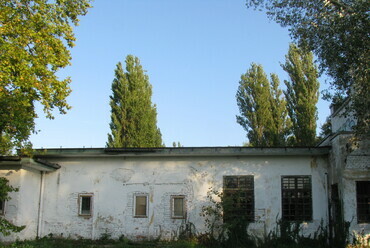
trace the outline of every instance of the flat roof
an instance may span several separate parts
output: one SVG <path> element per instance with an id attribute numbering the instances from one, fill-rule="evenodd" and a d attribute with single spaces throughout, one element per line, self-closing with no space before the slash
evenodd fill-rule
<path id="1" fill-rule="evenodd" d="M 212 157 L 243 156 L 320 156 L 329 154 L 330 147 L 326 146 L 321 147 L 172 147 L 150 148 L 54 148 L 36 149 L 34 155 L 35 158 L 45 159 L 49 158 L 90 157 L 198 157 L 202 156 L 204 157 L 208 156 Z"/>

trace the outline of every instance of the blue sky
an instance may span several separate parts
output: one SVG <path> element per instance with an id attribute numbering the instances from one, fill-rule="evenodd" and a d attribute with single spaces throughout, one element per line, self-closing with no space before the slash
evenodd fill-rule
<path id="1" fill-rule="evenodd" d="M 67 115 L 56 114 L 54 120 L 46 120 L 39 110 L 40 118 L 36 120 L 36 129 L 41 130 L 30 138 L 35 148 L 68 147 L 105 147 L 109 130 L 110 114 L 109 99 L 115 66 L 119 61 L 123 62 L 129 53 L 140 58 L 142 66 L 146 70 L 153 88 L 152 102 L 157 105 L 158 123 L 166 146 L 172 146 L 172 141 L 179 142 L 185 146 L 238 146 L 247 141 L 245 130 L 235 122 L 238 111 L 235 96 L 241 74 L 245 73 L 252 62 L 262 64 L 267 74 L 277 73 L 282 83 L 287 76 L 280 66 L 285 60 L 290 40 L 288 31 L 268 19 L 264 13 L 245 8 L 245 0 L 111 0 L 107 1 L 95 0 L 88 14 L 81 18 L 80 25 L 75 29 L 76 45 L 71 51 L 73 64 L 58 74 L 62 79 L 69 75 L 72 79 L 71 87 L 73 91 L 68 100 L 72 108 Z M 319 113 L 318 127 L 324 122 L 329 113 L 328 102 L 320 101 L 318 105 Z M 320 80 L 322 89 L 326 87 L 324 80 Z"/>

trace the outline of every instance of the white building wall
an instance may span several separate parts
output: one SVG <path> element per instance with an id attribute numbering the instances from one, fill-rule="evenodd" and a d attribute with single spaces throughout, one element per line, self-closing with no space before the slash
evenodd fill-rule
<path id="1" fill-rule="evenodd" d="M 186 195 L 188 213 L 187 220 L 195 224 L 198 232 L 205 232 L 204 220 L 200 215 L 202 207 L 208 203 L 206 197 L 209 188 L 222 189 L 223 175 L 254 175 L 256 222 L 250 225 L 250 229 L 257 234 L 265 234 L 275 227 L 276 217 L 281 215 L 281 176 L 288 175 L 312 175 L 313 215 L 313 221 L 302 225 L 305 232 L 314 232 L 322 220 L 327 223 L 327 210 L 326 159 L 320 157 L 298 156 L 281 157 L 275 156 L 260 157 L 163 157 L 140 158 L 136 157 L 118 158 L 105 158 L 61 159 L 56 162 L 63 167 L 57 171 L 47 174 L 45 180 L 43 213 L 41 237 L 50 233 L 54 235 L 75 238 L 80 237 L 97 239 L 104 233 L 110 234 L 114 239 L 122 235 L 133 239 L 156 238 L 160 236 L 164 238 L 175 237 L 183 220 L 179 219 L 171 219 L 170 199 L 171 195 Z M 149 211 L 148 218 L 134 218 L 134 193 L 144 193 L 149 195 Z M 93 214 L 90 218 L 78 216 L 78 193 L 93 193 Z"/>
<path id="2" fill-rule="evenodd" d="M 16 188 L 20 188 L 18 192 L 13 192 L 8 195 L 12 198 L 10 200 L 5 202 L 5 211 L 4 218 L 5 218 L 12 223 L 18 226 L 26 225 L 26 228 L 19 233 L 14 233 L 8 236 L 4 236 L 0 233 L 0 240 L 5 241 L 13 241 L 17 239 L 32 239 L 36 238 L 37 234 L 38 213 L 38 209 L 40 186 L 40 173 L 39 171 L 20 169 L 16 169 L 14 170 L 0 170 L 0 177 L 4 177 L 8 179 L 10 185 Z"/>

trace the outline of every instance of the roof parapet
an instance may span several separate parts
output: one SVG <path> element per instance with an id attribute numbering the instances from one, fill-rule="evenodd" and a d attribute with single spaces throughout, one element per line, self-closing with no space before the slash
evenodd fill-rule
<path id="1" fill-rule="evenodd" d="M 168 147 L 158 148 L 61 148 L 36 150 L 34 157 L 40 159 L 57 158 L 66 157 L 64 158 L 79 157 L 192 157 L 212 157 L 223 156 L 227 157 L 234 156 L 297 156 L 304 155 L 311 156 L 328 155 L 330 147 L 323 146 L 325 147 L 276 147 L 272 148 L 262 147 L 186 147 L 172 148 Z"/>

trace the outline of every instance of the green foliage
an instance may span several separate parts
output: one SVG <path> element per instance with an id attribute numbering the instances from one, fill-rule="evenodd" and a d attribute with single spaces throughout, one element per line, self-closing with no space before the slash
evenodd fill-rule
<path id="1" fill-rule="evenodd" d="M 287 55 L 285 64 L 282 65 L 283 69 L 289 74 L 290 80 L 285 82 L 287 90 L 284 92 L 287 100 L 287 107 L 291 122 L 292 122 L 292 129 L 295 140 L 293 145 L 304 146 L 313 146 L 316 142 L 316 131 L 317 109 L 316 105 L 319 97 L 319 90 L 318 73 L 315 65 L 313 61 L 313 54 L 310 52 L 306 52 L 295 45 L 291 44 Z"/>
<path id="2" fill-rule="evenodd" d="M 172 144 L 173 147 L 183 147 L 183 145 L 179 142 L 176 143 L 175 140 Z"/>
<path id="3" fill-rule="evenodd" d="M 366 248 L 370 248 L 370 234 L 365 232 L 364 228 L 360 233 L 356 233 L 356 232 L 353 233 L 354 237 L 354 239 L 353 246 L 349 246 L 351 247 Z"/>
<path id="4" fill-rule="evenodd" d="M 195 225 L 192 222 L 186 221 L 184 222 L 183 222 L 179 228 L 179 234 L 178 238 L 179 240 L 190 241 L 195 239 L 197 233 Z"/>
<path id="5" fill-rule="evenodd" d="M 235 207 L 235 201 L 233 198 L 225 197 L 222 192 L 210 188 L 207 194 L 208 203 L 202 207 L 201 217 L 204 217 L 207 232 L 201 234 L 197 237 L 199 244 L 209 247 L 227 247 L 272 248 L 310 248 L 314 247 L 319 248 L 360 248 L 368 246 L 348 246 L 349 222 L 345 222 L 337 220 L 334 226 L 335 237 L 332 240 L 329 235 L 329 230 L 322 220 L 316 231 L 308 235 L 303 235 L 302 222 L 290 222 L 277 219 L 275 228 L 262 238 L 248 233 L 248 228 L 249 222 L 242 216 L 236 216 L 229 218 L 225 221 L 225 213 L 232 211 Z M 363 245 L 370 241 L 369 235 L 357 235 L 356 237 Z M 235 197 L 239 197 L 236 193 Z"/>
<path id="6" fill-rule="evenodd" d="M 287 145 L 287 140 L 289 136 L 292 132 L 291 131 L 292 125 L 291 120 L 288 115 L 286 98 L 285 100 L 282 90 L 279 88 L 280 82 L 278 76 L 275 74 L 271 74 L 271 82 L 270 91 L 271 99 L 270 97 L 271 109 L 272 123 L 270 135 L 270 140 L 272 140 L 273 146 L 283 146 Z"/>
<path id="7" fill-rule="evenodd" d="M 325 1 L 317 0 L 308 1 L 286 0 L 247 0 L 247 6 L 266 10 L 268 16 L 279 24 L 284 27 L 288 27 L 291 35 L 298 44 L 309 51 L 313 51 L 317 56 L 321 69 L 333 78 L 331 83 L 334 93 L 332 96 L 345 96 L 351 96 L 352 100 L 352 108 L 357 118 L 357 124 L 356 129 L 359 136 L 370 134 L 369 128 L 370 118 L 370 86 L 369 82 L 370 54 L 370 20 L 369 15 L 370 1 L 360 0 L 350 0 L 346 1 L 336 0 L 329 0 Z"/>
<path id="8" fill-rule="evenodd" d="M 0 216 L 0 231 L 4 236 L 8 236 L 9 235 L 13 232 L 18 232 L 22 231 L 25 227 L 26 226 L 17 226 L 13 224 L 4 218 Z M 0 201 L 5 201 L 10 200 L 10 198 L 8 194 L 11 192 L 17 192 L 19 188 L 15 188 L 10 185 L 8 179 L 1 177 L 0 178 Z"/>
<path id="9" fill-rule="evenodd" d="M 279 80 L 276 74 L 271 74 L 271 84 L 269 81 L 264 71 L 262 66 L 253 63 L 248 71 L 240 77 L 241 78 L 236 96 L 238 106 L 240 112 L 240 116 L 237 116 L 237 121 L 247 132 L 250 146 L 284 146 L 289 132 L 290 120 L 287 118 L 286 103 L 282 96 L 282 92 L 279 88 Z"/>
<path id="10" fill-rule="evenodd" d="M 65 99 L 71 92 L 69 87 L 70 79 L 59 80 L 56 74 L 59 70 L 70 64 L 71 55 L 68 49 L 74 46 L 75 39 L 72 26 L 78 24 L 78 16 L 86 14 L 90 5 L 88 0 L 63 1 L 31 0 L 9 0 L 0 2 L 0 124 L 0 154 L 8 154 L 12 148 L 29 144 L 28 138 L 35 128 L 34 120 L 37 116 L 34 105 L 38 102 L 43 106 L 47 118 L 53 118 L 52 111 L 56 108 L 63 114 L 70 108 Z"/>
<path id="11" fill-rule="evenodd" d="M 280 220 L 277 220 L 275 229 L 271 231 L 263 238 L 257 238 L 257 247 L 262 248 L 278 247 L 279 248 L 309 248 L 313 247 L 320 248 L 328 248 L 331 246 L 328 242 L 329 238 L 327 229 L 323 227 L 323 221 L 317 230 L 311 235 L 306 236 L 302 234 L 300 222 L 288 222 Z"/>
<path id="12" fill-rule="evenodd" d="M 12 244 L 8 245 L 0 245 L 1 248 L 6 248 L 4 247 L 13 248 L 76 248 L 74 247 L 83 248 L 101 248 L 105 247 L 116 248 L 151 248 L 155 247 L 162 248 L 204 248 L 204 246 L 199 245 L 196 240 L 192 240 L 166 241 L 154 241 L 134 242 L 129 240 L 125 238 L 118 240 L 93 240 L 83 239 L 75 240 L 63 238 L 44 237 L 40 239 L 23 241 L 18 241 Z"/>
<path id="13" fill-rule="evenodd" d="M 232 213 L 235 209 L 234 203 L 236 198 L 239 197 L 237 193 L 231 197 L 227 197 L 221 192 L 211 188 L 207 193 L 207 198 L 209 202 L 207 205 L 202 207 L 202 211 L 200 215 L 205 218 L 205 225 L 208 231 L 198 236 L 198 241 L 202 244 L 208 247 L 226 247 L 224 248 L 233 247 L 237 248 L 240 247 L 254 247 L 254 238 L 248 234 L 247 229 L 250 222 L 248 221 L 246 216 L 234 216 L 231 218 L 225 218 L 225 213 Z"/>
<path id="14" fill-rule="evenodd" d="M 115 72 L 115 78 L 112 84 L 112 95 L 110 96 L 111 116 L 111 121 L 110 126 L 111 132 L 108 136 L 107 146 L 120 148 L 123 147 L 159 147 L 163 146 L 160 130 L 157 127 L 157 115 L 156 106 L 152 104 L 151 98 L 152 96 L 152 87 L 147 76 L 142 67 L 138 58 L 131 55 L 126 56 L 126 71 L 124 71 L 120 62 L 117 65 Z"/>
<path id="15" fill-rule="evenodd" d="M 332 134 L 331 123 L 330 117 L 329 119 L 328 117 L 326 121 L 321 127 L 321 131 L 319 137 L 321 139 L 325 138 L 326 137 L 331 134 Z"/>

